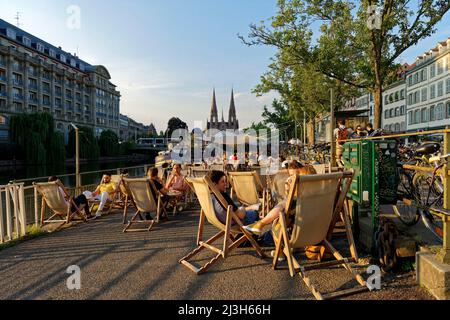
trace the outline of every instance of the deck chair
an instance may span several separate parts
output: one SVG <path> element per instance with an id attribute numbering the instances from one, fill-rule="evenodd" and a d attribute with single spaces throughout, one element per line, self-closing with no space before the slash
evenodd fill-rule
<path id="1" fill-rule="evenodd" d="M 152 188 L 156 194 L 156 189 L 154 186 L 152 181 L 148 178 L 124 178 L 123 180 L 126 187 L 129 191 L 133 199 L 133 202 L 136 208 L 136 211 L 129 221 L 123 232 L 133 232 L 150 231 L 156 221 L 159 221 L 160 210 L 161 204 L 161 199 L 155 200 L 154 195 L 153 197 Z M 142 216 L 143 213 L 149 213 L 152 212 L 156 212 L 156 220 L 145 220 Z M 132 225 L 137 224 L 148 224 L 148 228 L 144 229 L 130 229 Z"/>
<path id="2" fill-rule="evenodd" d="M 41 214 L 41 226 L 51 223 L 61 223 L 61 227 L 65 224 L 71 222 L 76 215 L 84 221 L 87 221 L 87 217 L 82 209 L 76 205 L 72 198 L 66 191 L 62 183 L 59 181 L 44 183 L 32 183 L 37 192 L 42 195 Z M 49 218 L 45 220 L 45 217 L 46 205 L 52 210 L 53 214 Z M 63 197 L 59 189 L 63 190 L 65 197 Z M 75 209 L 73 213 L 71 211 L 71 205 Z M 55 220 L 54 217 L 59 217 L 59 220 Z M 68 199 L 67 203 L 65 199 Z"/>
<path id="3" fill-rule="evenodd" d="M 121 201 L 116 204 L 120 205 L 123 209 L 123 224 L 126 224 L 127 218 L 128 209 L 131 205 L 132 206 L 137 210 L 137 209 L 130 191 L 124 181 L 124 178 L 128 178 L 126 176 L 122 176 L 118 186 L 118 190 L 120 194 L 119 196 Z"/>
<path id="4" fill-rule="evenodd" d="M 111 175 L 111 182 L 115 184 L 115 189 L 116 191 L 111 200 L 108 200 L 105 206 L 104 210 L 106 215 L 109 215 L 114 208 L 118 206 L 118 202 L 120 202 L 120 194 L 119 187 L 121 180 L 122 176 L 120 175 Z M 88 201 L 90 205 L 90 209 L 91 213 L 92 213 L 97 210 L 94 210 L 95 206 L 99 205 L 100 201 L 101 200 L 93 199 L 88 199 Z"/>
<path id="5" fill-rule="evenodd" d="M 293 199 L 297 199 L 295 210 L 295 218 L 291 234 L 288 233 L 287 219 L 284 213 L 280 214 L 279 225 L 274 226 L 273 231 L 276 248 L 272 267 L 276 269 L 281 252 L 286 256 L 291 277 L 298 273 L 317 300 L 331 299 L 370 290 L 363 278 L 353 270 L 349 263 L 356 262 L 354 258 L 344 258 L 331 244 L 327 238 L 336 214 L 340 209 L 345 199 L 345 195 L 339 196 L 336 202 L 344 175 L 342 172 L 322 175 L 296 176 L 295 181 L 291 186 L 286 205 L 286 213 L 292 205 Z M 321 294 L 314 286 L 306 275 L 306 271 L 313 270 L 336 265 L 340 265 L 349 271 L 361 286 L 354 288 L 325 294 Z M 312 264 L 300 265 L 293 253 L 293 249 L 303 249 L 308 246 L 319 246 L 323 246 L 332 254 L 336 261 L 329 261 Z M 347 232 L 351 234 L 351 229 L 347 228 Z"/>
<path id="6" fill-rule="evenodd" d="M 279 200 L 287 197 L 286 191 L 285 187 L 286 181 L 289 177 L 287 170 L 282 170 L 277 173 L 277 175 L 276 173 L 272 179 L 272 185 L 271 189 L 274 200 L 275 199 Z"/>
<path id="7" fill-rule="evenodd" d="M 191 173 L 190 172 L 191 177 L 196 178 L 201 178 L 207 175 L 211 170 L 200 169 L 192 168 Z"/>
<path id="8" fill-rule="evenodd" d="M 265 255 L 250 233 L 243 228 L 243 225 L 239 218 L 233 213 L 232 206 L 228 206 L 226 201 L 207 176 L 202 178 L 194 178 L 188 179 L 189 183 L 195 191 L 201 206 L 200 218 L 197 236 L 197 248 L 178 261 L 198 275 L 202 274 L 219 261 L 228 257 L 231 251 L 247 240 L 249 241 L 260 257 L 264 258 Z M 209 262 L 199 268 L 190 263 L 189 260 L 198 254 L 204 249 L 208 249 L 216 254 Z M 216 216 L 213 205 L 213 195 L 227 208 L 227 214 L 226 223 L 222 223 Z M 203 241 L 202 239 L 205 222 L 205 219 L 220 231 L 209 240 Z M 223 237 L 222 247 L 218 248 L 212 245 L 213 243 Z"/>
<path id="9" fill-rule="evenodd" d="M 262 208 L 261 215 L 264 216 L 268 210 L 267 197 L 268 199 L 268 190 L 262 184 L 260 177 L 256 171 L 250 172 L 228 172 L 228 175 L 232 189 L 231 188 L 231 193 L 232 197 L 235 194 L 239 202 L 247 206 L 262 203 Z M 262 193 L 262 198 L 258 197 L 260 192 Z"/>

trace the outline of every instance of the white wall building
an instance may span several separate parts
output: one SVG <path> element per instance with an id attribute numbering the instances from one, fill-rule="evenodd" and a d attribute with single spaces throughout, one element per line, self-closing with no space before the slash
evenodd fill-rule
<path id="1" fill-rule="evenodd" d="M 406 83 L 403 79 L 389 86 L 384 90 L 383 95 L 382 122 L 382 128 L 386 131 L 393 132 L 391 133 L 406 132 Z"/>

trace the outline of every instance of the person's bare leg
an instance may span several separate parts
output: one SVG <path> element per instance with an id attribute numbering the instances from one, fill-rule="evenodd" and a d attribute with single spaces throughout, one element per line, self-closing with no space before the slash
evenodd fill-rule
<path id="1" fill-rule="evenodd" d="M 276 207 L 270 211 L 260 222 L 265 225 L 272 224 L 280 215 L 281 211 L 279 207 Z"/>

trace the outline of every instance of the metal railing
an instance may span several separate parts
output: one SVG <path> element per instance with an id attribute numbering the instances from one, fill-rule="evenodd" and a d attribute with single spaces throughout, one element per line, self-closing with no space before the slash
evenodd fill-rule
<path id="1" fill-rule="evenodd" d="M 49 177 L 45 176 L 12 181 L 7 185 L 0 186 L 0 244 L 26 236 L 27 226 L 32 225 L 40 226 L 42 222 L 40 214 L 42 203 L 42 197 L 37 191 L 32 184 L 34 182 L 47 182 Z M 85 191 L 94 191 L 98 184 L 100 183 L 101 177 L 104 173 L 120 174 L 125 169 L 129 171 L 129 175 L 134 177 L 143 176 L 150 166 L 146 165 L 92 171 L 80 173 L 80 180 L 83 176 L 88 181 L 92 181 L 93 183 L 80 184 L 78 191 L 75 185 L 75 181 L 76 174 L 65 174 L 58 177 L 65 185 L 71 195 L 75 196 L 80 194 Z M 46 208 L 44 215 L 44 219 L 50 217 L 52 213 L 50 209 Z"/>

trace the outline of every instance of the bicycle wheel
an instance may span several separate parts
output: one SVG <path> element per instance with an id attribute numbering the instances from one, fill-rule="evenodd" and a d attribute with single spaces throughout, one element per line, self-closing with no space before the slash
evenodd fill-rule
<path id="1" fill-rule="evenodd" d="M 397 203 L 393 207 L 394 213 L 398 216 L 402 223 L 408 226 L 412 226 L 416 224 L 420 219 L 420 213 L 417 206 L 413 205 L 413 201 L 415 200 L 412 187 L 412 179 L 411 175 L 404 171 L 400 169 L 399 174 L 399 184 L 397 190 L 397 195 L 398 199 Z"/>
<path id="2" fill-rule="evenodd" d="M 439 176 L 435 176 L 433 180 L 433 174 L 425 172 L 419 172 L 414 175 L 412 185 L 413 183 L 413 190 L 415 191 L 415 195 L 416 199 L 423 207 L 428 208 L 433 206 L 438 208 L 442 207 L 443 203 L 443 185 Z"/>

